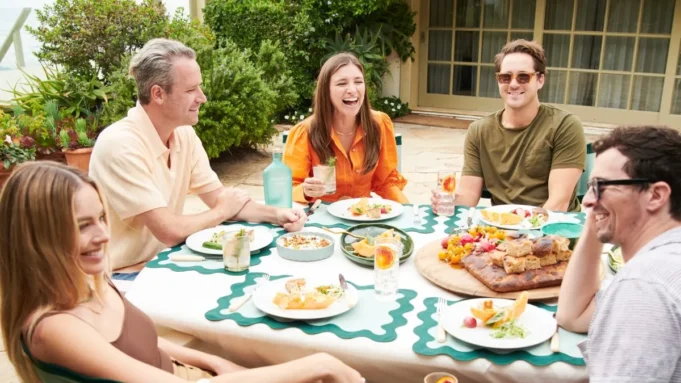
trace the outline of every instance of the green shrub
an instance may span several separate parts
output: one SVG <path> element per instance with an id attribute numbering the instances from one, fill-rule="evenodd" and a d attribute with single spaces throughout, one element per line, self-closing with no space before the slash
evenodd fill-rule
<path id="1" fill-rule="evenodd" d="M 232 42 L 228 40 L 222 42 L 221 47 L 213 51 L 210 58 L 199 63 L 202 69 L 203 79 L 203 90 L 208 100 L 201 108 L 199 122 L 195 128 L 209 157 L 216 157 L 233 147 L 267 144 L 276 133 L 270 120 L 276 110 L 277 94 L 262 77 L 264 72 L 257 67 L 249 50 L 241 50 Z"/>
<path id="2" fill-rule="evenodd" d="M 42 45 L 37 55 L 40 60 L 61 66 L 69 73 L 89 77 L 100 72 L 105 81 L 109 73 L 119 66 L 122 55 L 139 47 L 152 38 L 163 36 L 163 32 L 168 23 L 163 3 L 156 0 L 143 0 L 140 5 L 133 0 L 57 0 L 51 5 L 47 5 L 36 13 L 40 26 L 35 28 L 27 27 L 28 31 L 33 34 Z"/>
<path id="3" fill-rule="evenodd" d="M 364 57 L 370 93 L 380 93 L 380 77 L 389 70 L 385 57 L 394 51 L 404 60 L 414 57 L 414 49 L 410 39 L 415 31 L 414 15 L 403 0 L 227 0 L 210 2 L 204 10 L 204 18 L 219 39 L 231 39 L 240 47 L 257 51 L 262 40 L 277 39 L 286 58 L 293 82 L 292 92 L 298 95 L 298 104 L 285 110 L 279 110 L 278 116 L 292 115 L 294 110 L 307 110 L 311 103 L 316 77 L 325 57 L 341 51 L 351 51 Z M 368 57 L 375 54 L 379 57 Z"/>
<path id="4" fill-rule="evenodd" d="M 381 97 L 371 101 L 372 109 L 380 111 L 386 113 L 392 119 L 406 115 L 410 112 L 409 108 L 408 103 L 403 103 L 398 97 L 392 96 L 390 97 Z"/>

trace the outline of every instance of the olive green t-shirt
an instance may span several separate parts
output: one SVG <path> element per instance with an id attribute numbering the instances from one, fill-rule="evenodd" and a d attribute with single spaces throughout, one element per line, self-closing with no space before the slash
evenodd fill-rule
<path id="1" fill-rule="evenodd" d="M 502 110 L 497 112 L 471 124 L 466 135 L 465 145 L 463 175 L 483 178 L 485 186 L 492 196 L 492 204 L 518 204 L 541 206 L 548 200 L 549 195 L 548 184 L 549 174 L 552 169 L 569 168 L 584 169 L 586 160 L 586 146 L 582 122 L 574 115 L 549 105 L 541 104 L 537 116 L 527 127 L 506 130 L 501 123 Z M 568 211 L 579 211 L 580 207 L 576 194 L 576 184 Z"/>

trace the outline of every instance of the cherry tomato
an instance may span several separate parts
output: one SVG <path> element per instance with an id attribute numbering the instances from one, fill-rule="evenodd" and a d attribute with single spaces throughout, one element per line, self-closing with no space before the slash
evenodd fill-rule
<path id="1" fill-rule="evenodd" d="M 465 235 L 461 236 L 460 244 L 462 245 L 466 245 L 466 244 L 475 242 L 475 238 L 469 234 L 463 234 Z"/>
<path id="2" fill-rule="evenodd" d="M 449 237 L 442 239 L 441 245 L 443 249 L 447 249 L 448 245 L 448 243 Z"/>
<path id="3" fill-rule="evenodd" d="M 463 321 L 463 325 L 468 328 L 476 328 L 477 326 L 477 320 L 473 317 L 465 317 Z"/>

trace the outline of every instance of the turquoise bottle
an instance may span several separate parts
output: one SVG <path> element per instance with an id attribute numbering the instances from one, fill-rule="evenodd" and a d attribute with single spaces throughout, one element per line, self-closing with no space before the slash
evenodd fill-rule
<path id="1" fill-rule="evenodd" d="M 292 170 L 282 162 L 282 150 L 275 150 L 272 155 L 273 161 L 263 172 L 263 181 L 266 205 L 287 208 L 292 208 Z"/>

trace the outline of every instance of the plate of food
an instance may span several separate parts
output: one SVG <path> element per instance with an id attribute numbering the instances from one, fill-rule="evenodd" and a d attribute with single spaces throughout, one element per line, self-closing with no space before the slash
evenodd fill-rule
<path id="1" fill-rule="evenodd" d="M 280 236 L 277 240 L 277 252 L 282 258 L 294 261 L 318 261 L 330 257 L 334 251 L 334 239 L 329 235 L 321 233 L 309 231 L 302 231 L 304 232 L 290 233 Z"/>
<path id="2" fill-rule="evenodd" d="M 186 243 L 187 247 L 196 252 L 212 255 L 222 255 L 222 237 L 225 232 L 236 231 L 241 229 L 245 229 L 249 236 L 250 242 L 250 248 L 251 252 L 258 251 L 270 245 L 274 238 L 269 229 L 259 226 L 252 227 L 236 224 L 234 225 L 223 225 L 203 230 L 193 234 L 187 238 Z"/>
<path id="3" fill-rule="evenodd" d="M 436 285 L 453 292 L 472 296 L 498 298 L 515 298 L 523 291 L 528 291 L 530 301 L 558 297 L 560 286 L 573 251 L 569 249 L 570 239 L 554 235 L 534 238 L 522 235 L 517 231 L 506 230 L 491 226 L 477 225 L 472 227 L 465 233 L 456 233 L 437 241 L 432 242 L 421 248 L 415 258 L 415 264 L 419 272 Z M 601 267 L 600 271 L 601 279 L 604 273 Z"/>
<path id="4" fill-rule="evenodd" d="M 549 340 L 557 330 L 557 322 L 550 312 L 529 304 L 528 303 L 528 292 L 522 292 L 515 301 L 504 299 L 475 299 L 459 301 L 448 307 L 444 310 L 443 328 L 452 336 L 469 344 L 492 349 L 518 349 L 533 346 Z"/>
<path id="5" fill-rule="evenodd" d="M 358 236 L 364 237 L 363 239 L 354 237 L 345 233 L 340 237 L 341 249 L 346 257 L 359 264 L 372 267 L 374 266 L 374 255 L 375 249 L 374 242 L 377 237 L 400 237 L 403 246 L 402 253 L 399 262 L 404 263 L 413 253 L 414 245 L 413 239 L 404 231 L 393 226 L 381 224 L 360 224 L 347 229 L 348 232 Z"/>
<path id="6" fill-rule="evenodd" d="M 539 229 L 551 220 L 551 213 L 545 209 L 526 205 L 496 205 L 498 206 L 489 207 L 480 211 L 480 221 L 484 224 L 510 230 L 533 229 Z"/>
<path id="7" fill-rule="evenodd" d="M 347 290 L 343 291 L 337 278 L 326 276 L 316 276 L 304 278 L 297 277 L 280 279 L 271 281 L 260 287 L 255 291 L 252 298 L 255 306 L 260 310 L 273 317 L 297 320 L 311 320 L 332 317 L 345 313 L 354 307 L 359 293 L 351 284 L 347 284 Z"/>
<path id="8" fill-rule="evenodd" d="M 339 218 L 344 219 L 363 222 L 370 222 L 391 219 L 401 215 L 403 211 L 403 205 L 394 201 L 385 199 L 365 198 L 357 198 L 338 201 L 330 205 L 327 210 L 330 214 Z"/>

